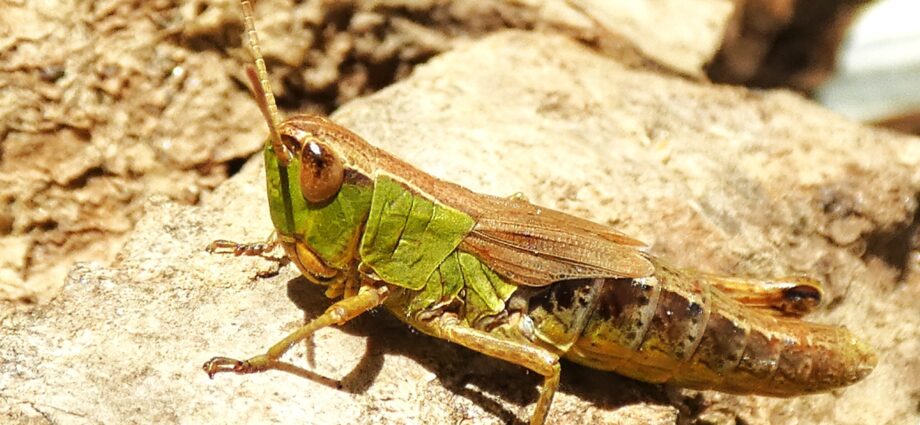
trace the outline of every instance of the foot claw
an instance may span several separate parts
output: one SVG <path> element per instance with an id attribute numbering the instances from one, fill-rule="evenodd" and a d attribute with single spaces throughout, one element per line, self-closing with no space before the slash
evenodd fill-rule
<path id="1" fill-rule="evenodd" d="M 206 252 L 211 253 L 225 252 L 226 253 L 233 253 L 235 248 L 240 244 L 231 241 L 223 240 L 215 240 L 208 244 L 208 245 L 205 249 Z"/>
<path id="2" fill-rule="evenodd" d="M 232 372 L 240 374 L 249 373 L 251 368 L 248 362 L 224 357 L 215 357 L 203 364 L 202 368 L 212 380 L 217 373 L 224 372 Z"/>

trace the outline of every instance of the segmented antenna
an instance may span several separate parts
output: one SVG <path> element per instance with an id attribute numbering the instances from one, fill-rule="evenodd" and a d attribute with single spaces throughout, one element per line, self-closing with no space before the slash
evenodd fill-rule
<path id="1" fill-rule="evenodd" d="M 282 141 L 278 129 L 282 121 L 276 103 L 268 78 L 267 69 L 261 51 L 257 34 L 254 23 L 252 6 L 249 0 L 241 0 L 240 3 L 243 11 L 245 31 L 249 40 L 249 49 L 253 57 L 256 69 L 251 66 L 246 66 L 246 73 L 251 84 L 254 97 L 269 127 L 273 149 L 281 165 L 287 165 L 292 157 Z"/>

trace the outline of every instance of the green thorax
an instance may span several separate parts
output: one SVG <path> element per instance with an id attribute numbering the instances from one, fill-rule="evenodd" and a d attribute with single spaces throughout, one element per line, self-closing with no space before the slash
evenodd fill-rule
<path id="1" fill-rule="evenodd" d="M 320 204 L 310 203 L 303 198 L 299 184 L 300 162 L 294 158 L 287 167 L 281 167 L 270 147 L 265 147 L 265 159 L 269 206 L 276 231 L 284 238 L 303 243 L 328 266 L 340 270 L 347 268 L 355 258 L 359 258 L 363 270 L 371 270 L 381 281 L 410 290 L 413 294 L 408 311 L 415 312 L 460 299 L 464 306 L 465 317 L 471 321 L 482 316 L 499 312 L 516 287 L 506 282 L 473 255 L 458 250 L 459 245 L 475 224 L 474 219 L 461 211 L 433 201 L 408 189 L 392 177 L 380 175 L 372 180 L 368 178 L 347 179 L 335 198 Z"/>
<path id="2" fill-rule="evenodd" d="M 467 214 L 414 193 L 389 176 L 381 175 L 376 178 L 369 215 L 359 250 L 362 264 L 371 269 L 385 282 L 413 291 L 406 310 L 410 314 L 441 305 L 445 305 L 457 299 L 462 301 L 464 316 L 471 324 L 481 317 L 501 312 L 516 286 L 507 283 L 473 255 L 459 250 L 458 246 L 475 225 L 474 219 Z"/>
<path id="3" fill-rule="evenodd" d="M 374 192 L 366 227 L 359 249 L 362 262 L 371 268 L 383 281 L 409 289 L 418 290 L 424 287 L 429 277 L 459 245 L 463 239 L 472 229 L 475 222 L 469 215 L 447 206 L 433 202 L 408 190 L 390 176 L 382 175 L 375 179 Z"/>

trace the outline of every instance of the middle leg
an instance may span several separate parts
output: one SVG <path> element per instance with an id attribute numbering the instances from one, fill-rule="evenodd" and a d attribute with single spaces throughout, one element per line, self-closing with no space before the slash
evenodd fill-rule
<path id="1" fill-rule="evenodd" d="M 225 357 L 215 357 L 204 364 L 202 368 L 211 377 L 218 373 L 225 372 L 233 372 L 239 374 L 246 374 L 260 372 L 271 369 L 286 369 L 286 365 L 281 362 L 280 358 L 295 344 L 309 337 L 317 330 L 333 325 L 341 325 L 365 312 L 382 304 L 386 297 L 387 287 L 377 287 L 365 286 L 353 297 L 343 299 L 330 306 L 325 312 L 269 348 L 266 353 L 242 361 Z"/>

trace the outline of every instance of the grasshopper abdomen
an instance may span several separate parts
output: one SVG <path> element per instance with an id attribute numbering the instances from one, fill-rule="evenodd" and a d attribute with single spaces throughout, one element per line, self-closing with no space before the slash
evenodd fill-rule
<path id="1" fill-rule="evenodd" d="M 646 382 L 667 383 L 698 389 L 712 389 L 729 393 L 792 396 L 824 391 L 852 384 L 866 376 L 875 367 L 876 357 L 872 350 L 843 327 L 822 325 L 776 315 L 764 310 L 748 308 L 709 283 L 704 276 L 673 269 L 655 260 L 656 273 L 650 277 L 630 279 L 614 278 L 553 284 L 537 297 L 531 298 L 527 312 L 535 327 L 535 342 L 558 352 L 561 356 L 593 368 L 612 371 Z"/>

